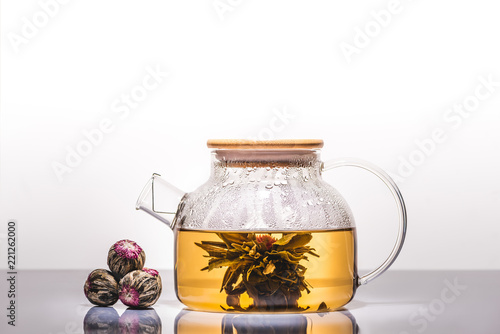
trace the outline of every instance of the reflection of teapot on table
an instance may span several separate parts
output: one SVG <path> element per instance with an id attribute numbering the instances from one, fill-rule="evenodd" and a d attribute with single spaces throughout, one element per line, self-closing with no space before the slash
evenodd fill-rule
<path id="1" fill-rule="evenodd" d="M 389 268 L 401 250 L 406 232 L 406 212 L 404 202 L 396 185 L 386 173 L 371 164 L 352 159 L 339 159 L 323 163 L 318 152 L 323 145 L 323 140 L 289 140 L 267 141 L 232 140 L 208 140 L 208 147 L 212 149 L 211 175 L 208 181 L 193 192 L 185 193 L 154 174 L 139 197 L 136 207 L 152 215 L 173 229 L 175 236 L 175 289 L 178 299 L 191 309 L 203 311 L 264 312 L 313 312 L 341 307 L 352 299 L 358 286 L 373 280 Z M 321 178 L 327 170 L 342 166 L 355 166 L 371 172 L 384 182 L 395 198 L 399 213 L 399 227 L 398 238 L 390 255 L 379 268 L 358 278 L 356 259 L 356 228 L 351 210 L 341 195 Z M 174 163 L 185 163 L 185 160 L 173 160 Z"/>
<path id="2" fill-rule="evenodd" d="M 353 334 L 359 332 L 355 319 L 349 311 L 341 311 L 322 313 L 292 314 L 236 313 L 231 314 L 211 313 L 182 310 L 177 316 L 175 320 L 174 329 L 174 334 L 289 334 Z"/>

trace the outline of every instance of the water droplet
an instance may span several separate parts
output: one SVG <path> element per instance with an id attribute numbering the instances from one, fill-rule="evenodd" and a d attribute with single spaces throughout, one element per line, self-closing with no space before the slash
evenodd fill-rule
<path id="1" fill-rule="evenodd" d="M 321 196 L 319 199 L 320 202 L 323 202 L 324 200 Z"/>
<path id="2" fill-rule="evenodd" d="M 307 203 L 309 205 L 313 205 L 314 204 L 312 200 L 308 200 Z"/>
<path id="3" fill-rule="evenodd" d="M 271 167 L 266 167 L 266 170 L 269 171 L 271 170 Z"/>
<path id="4" fill-rule="evenodd" d="M 255 180 L 253 177 L 251 178 L 249 178 L 249 182 L 254 182 Z"/>
<path id="5" fill-rule="evenodd" d="M 278 180 L 276 180 L 274 183 L 275 186 L 278 186 L 282 183 Z"/>
<path id="6" fill-rule="evenodd" d="M 282 180 L 281 183 L 282 184 L 284 185 L 288 183 L 287 180 Z"/>
<path id="7" fill-rule="evenodd" d="M 273 185 L 271 184 L 267 184 L 265 187 L 268 189 L 272 189 L 273 187 Z"/>

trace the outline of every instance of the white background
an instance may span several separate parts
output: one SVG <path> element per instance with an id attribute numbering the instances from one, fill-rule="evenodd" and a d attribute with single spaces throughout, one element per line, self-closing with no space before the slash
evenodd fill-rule
<path id="1" fill-rule="evenodd" d="M 324 138 L 323 159 L 352 156 L 369 160 L 395 175 L 408 206 L 408 238 L 394 269 L 500 269 L 499 245 L 500 231 L 500 114 L 500 87 L 481 88 L 481 78 L 500 82 L 499 6 L 493 1 L 400 1 L 389 20 L 386 14 L 383 27 L 372 15 L 392 6 L 389 1 L 219 1 L 219 13 L 211 1 L 72 1 L 50 8 L 52 16 L 44 15 L 39 1 L 2 0 L 1 5 L 1 88 L 0 171 L 2 254 L 6 249 L 5 235 L 8 218 L 18 220 L 18 268 L 33 269 L 105 267 L 108 247 L 121 238 L 135 239 L 147 252 L 147 266 L 160 269 L 173 268 L 173 235 L 165 225 L 134 209 L 135 199 L 152 172 L 160 173 L 183 190 L 192 191 L 207 179 L 209 171 L 209 152 L 205 145 L 207 138 Z M 341 169 L 324 176 L 348 199 L 357 221 L 359 241 L 359 268 L 370 269 L 381 263 L 392 247 L 397 225 L 395 206 L 386 188 L 364 171 Z M 94 130 L 107 118 L 113 127 L 91 146 L 91 151 L 58 179 L 53 166 L 65 163 L 68 153 L 87 139 L 83 133 Z M 150 68 L 170 73 L 125 115 L 121 97 L 138 91 Z M 479 103 L 461 117 L 448 113 L 450 108 L 465 101 Z M 439 144 L 427 144 L 426 156 L 415 141 L 428 141 L 436 131 L 443 133 Z M 285 111 L 294 117 L 279 121 L 275 113 Z M 401 172 L 403 162 L 413 159 L 413 168 Z M 347 43 L 358 52 L 345 57 Z M 481 100 L 474 97 L 476 90 L 489 95 Z M 358 31 L 367 29 L 372 36 L 364 37 Z"/>

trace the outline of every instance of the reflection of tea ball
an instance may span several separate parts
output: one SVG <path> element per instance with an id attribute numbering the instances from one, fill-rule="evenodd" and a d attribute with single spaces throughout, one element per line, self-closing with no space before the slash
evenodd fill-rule
<path id="1" fill-rule="evenodd" d="M 135 309 L 127 309 L 121 316 L 119 320 L 119 329 L 121 334 L 138 334 L 142 333 L 161 334 L 162 330 L 162 324 L 160 319 L 158 315 L 154 309 L 137 310 Z"/>
<path id="2" fill-rule="evenodd" d="M 104 269 L 96 269 L 90 273 L 84 285 L 84 291 L 85 295 L 89 301 L 93 304 L 100 306 L 107 306 L 115 304 L 118 299 L 118 291 L 119 287 L 117 282 L 115 278 L 112 273 Z"/>
<path id="3" fill-rule="evenodd" d="M 119 316 L 117 312 L 114 308 L 105 307 L 105 308 L 96 306 L 90 309 L 87 313 L 84 319 L 84 334 L 107 333 L 118 333 L 119 327 Z"/>
<path id="4" fill-rule="evenodd" d="M 141 270 L 136 270 L 127 274 L 120 280 L 119 297 L 123 304 L 136 308 L 146 308 L 153 305 L 158 299 L 162 290 L 162 286 L 161 279 L 157 271 L 153 269 L 144 268 Z"/>
<path id="5" fill-rule="evenodd" d="M 145 254 L 142 248 L 135 242 L 130 240 L 125 239 L 117 242 L 113 245 L 109 249 L 107 262 L 110 270 L 120 279 L 129 272 L 143 268 L 145 260 Z"/>

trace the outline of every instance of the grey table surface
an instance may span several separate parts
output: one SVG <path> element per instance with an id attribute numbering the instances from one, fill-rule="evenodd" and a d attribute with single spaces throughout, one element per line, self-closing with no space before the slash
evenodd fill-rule
<path id="1" fill-rule="evenodd" d="M 8 306 L 6 278 L 2 279 L 3 320 L 0 326 L 2 333 L 36 333 L 59 334 L 87 333 L 147 333 L 151 332 L 174 333 L 304 333 L 391 333 L 402 334 L 425 333 L 500 333 L 500 271 L 389 271 L 373 282 L 359 288 L 353 300 L 340 311 L 318 314 L 261 315 L 257 314 L 243 315 L 187 311 L 175 297 L 172 271 L 161 271 L 164 289 L 161 297 L 152 309 L 144 311 L 129 310 L 119 302 L 111 308 L 94 307 L 86 299 L 83 293 L 83 284 L 90 270 L 42 271 L 18 271 L 16 286 L 16 316 L 15 327 L 8 325 Z M 125 325 L 120 332 L 118 322 Z M 88 328 L 84 331 L 84 322 Z M 87 329 L 92 325 L 94 330 Z"/>

